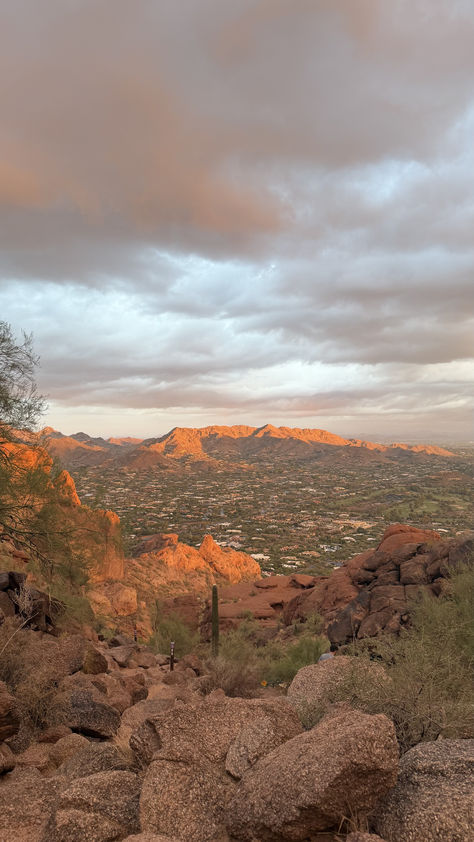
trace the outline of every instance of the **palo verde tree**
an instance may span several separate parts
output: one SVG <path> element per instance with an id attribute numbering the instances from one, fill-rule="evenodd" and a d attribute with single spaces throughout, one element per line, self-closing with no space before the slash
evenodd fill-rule
<path id="1" fill-rule="evenodd" d="M 37 422 L 44 407 L 44 401 L 37 391 L 34 371 L 39 361 L 33 351 L 31 337 L 25 334 L 19 343 L 15 338 L 9 324 L 0 320 L 0 527 L 2 531 L 28 543 L 28 530 L 27 523 L 33 509 L 33 502 L 44 490 L 46 479 L 43 461 L 39 449 L 35 449 L 34 443 L 28 453 L 21 441 Z"/>

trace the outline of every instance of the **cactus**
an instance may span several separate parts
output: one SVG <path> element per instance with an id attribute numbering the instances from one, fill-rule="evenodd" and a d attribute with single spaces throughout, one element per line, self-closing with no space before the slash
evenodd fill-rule
<path id="1" fill-rule="evenodd" d="M 219 648 L 219 624 L 218 601 L 218 592 L 217 585 L 213 585 L 212 590 L 212 601 L 211 624 L 211 649 L 213 657 L 217 657 Z"/>

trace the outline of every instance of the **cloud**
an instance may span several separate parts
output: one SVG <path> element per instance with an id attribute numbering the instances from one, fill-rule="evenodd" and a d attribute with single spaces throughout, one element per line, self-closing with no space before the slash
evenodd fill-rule
<path id="1" fill-rule="evenodd" d="M 8 82 L 1 92 L 0 175 L 0 299 L 2 318 L 33 331 L 42 357 L 41 384 L 55 406 L 106 406 L 168 413 L 171 427 L 175 409 L 207 412 L 210 421 L 225 412 L 270 413 L 284 420 L 317 413 L 397 418 L 402 412 L 417 414 L 417 401 L 433 419 L 466 412 L 469 401 L 465 361 L 472 357 L 473 202 L 472 198 L 474 107 L 474 15 L 471 2 L 347 0 L 210 0 L 171 2 L 84 0 L 19 0 L 5 9 L 0 73 Z M 463 379 L 425 380 L 431 365 L 462 367 Z"/>

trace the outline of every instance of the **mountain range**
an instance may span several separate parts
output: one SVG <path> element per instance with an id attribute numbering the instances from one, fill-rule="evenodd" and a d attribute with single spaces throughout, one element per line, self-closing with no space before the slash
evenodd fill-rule
<path id="1" fill-rule="evenodd" d="M 106 465 L 139 469 L 148 468 L 176 469 L 183 462 L 205 463 L 214 462 L 250 462 L 268 458 L 311 458 L 318 459 L 333 458 L 370 459 L 383 460 L 435 455 L 445 457 L 453 456 L 449 451 L 437 446 L 419 444 L 414 446 L 401 443 L 383 444 L 352 438 L 348 439 L 321 429 L 278 427 L 267 424 L 260 427 L 240 425 L 193 428 L 175 427 L 163 436 L 141 440 L 134 438 L 110 438 L 92 437 L 82 432 L 67 436 L 49 427 L 43 429 L 40 434 L 41 441 L 51 454 L 67 468 L 86 466 Z"/>

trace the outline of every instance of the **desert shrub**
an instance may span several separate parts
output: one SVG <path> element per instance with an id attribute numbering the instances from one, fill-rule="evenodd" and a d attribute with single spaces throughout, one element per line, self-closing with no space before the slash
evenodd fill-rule
<path id="1" fill-rule="evenodd" d="M 387 637 L 370 641 L 370 656 L 367 643 L 362 642 L 353 646 L 354 666 L 340 686 L 336 688 L 330 702 L 344 701 L 369 713 L 384 713 L 393 720 L 401 750 L 405 751 L 418 742 L 435 739 L 441 735 L 448 737 L 468 737 L 474 734 L 474 716 L 472 704 L 473 627 L 472 610 L 474 594 L 474 570 L 464 570 L 452 578 L 448 594 L 439 598 L 425 597 L 413 610 L 411 628 L 402 631 L 399 637 Z M 366 680 L 370 658 L 375 659 L 386 668 L 387 680 L 374 682 Z M 320 710 L 306 711 L 305 723 L 307 727 L 316 723 L 324 711 Z"/>
<path id="2" fill-rule="evenodd" d="M 169 653 L 171 640 L 175 642 L 175 652 L 177 659 L 189 653 L 196 647 L 198 641 L 198 635 L 190 629 L 188 625 L 180 618 L 178 614 L 171 613 L 154 621 L 154 631 L 150 639 L 149 644 L 155 652 L 165 654 Z"/>
<path id="3" fill-rule="evenodd" d="M 66 665 L 58 655 L 57 642 L 51 638 L 41 636 L 37 633 L 25 628 L 21 628 L 21 619 L 11 618 L 0 625 L 0 679 L 4 681 L 16 697 L 23 727 L 29 730 L 35 730 L 41 727 L 47 722 L 51 704 L 59 684 L 67 673 Z"/>
<path id="4" fill-rule="evenodd" d="M 217 688 L 223 689 L 226 695 L 233 697 L 253 697 L 262 679 L 262 663 L 259 657 L 258 640 L 259 630 L 258 623 L 250 618 L 246 618 L 237 629 L 228 631 L 220 636 L 219 655 L 214 658 L 209 656 L 206 660 L 206 669 L 207 673 L 203 688 L 204 692 L 208 693 Z"/>
<path id="5" fill-rule="evenodd" d="M 329 649 L 329 642 L 326 638 L 305 632 L 296 642 L 284 648 L 280 645 L 275 644 L 268 647 L 264 672 L 266 681 L 271 684 L 289 684 L 300 669 L 305 666 L 316 663 L 321 655 Z"/>
<path id="6" fill-rule="evenodd" d="M 207 665 L 210 675 L 208 691 L 220 687 L 230 696 L 252 696 L 262 684 L 288 684 L 301 667 L 316 662 L 322 653 L 329 649 L 329 643 L 324 637 L 317 637 L 307 632 L 303 633 L 296 642 L 289 645 L 285 642 L 274 640 L 269 643 L 265 641 L 265 633 L 254 619 L 248 618 L 236 629 L 221 635 L 219 656 L 215 659 L 209 659 Z"/>

